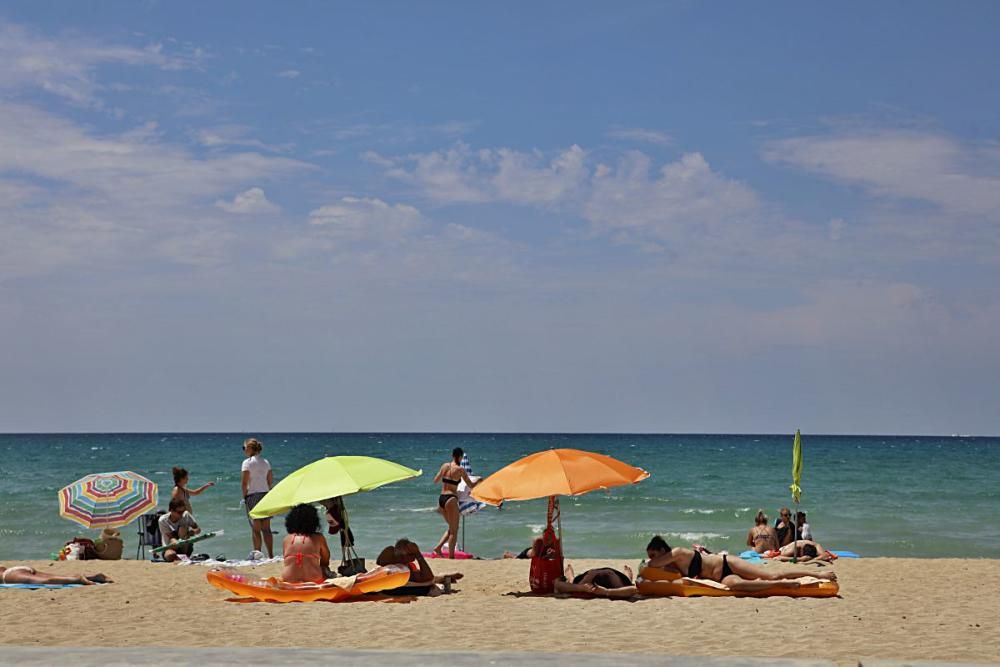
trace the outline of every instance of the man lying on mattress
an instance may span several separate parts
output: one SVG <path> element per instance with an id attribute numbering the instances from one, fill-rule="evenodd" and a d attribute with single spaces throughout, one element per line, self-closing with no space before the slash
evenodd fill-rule
<path id="1" fill-rule="evenodd" d="M 837 578 L 835 573 L 800 569 L 776 571 L 770 571 L 764 567 L 753 565 L 737 557 L 730 561 L 727 555 L 705 554 L 689 549 L 675 547 L 671 548 L 661 536 L 655 536 L 647 546 L 648 566 L 676 570 L 686 577 L 707 579 L 718 582 L 735 591 L 757 591 L 775 587 L 782 588 L 798 588 L 802 585 L 797 579 L 801 577 L 812 577 L 833 581 Z"/>
<path id="2" fill-rule="evenodd" d="M 633 581 L 632 570 L 627 566 L 623 566 L 625 573 L 610 567 L 590 569 L 576 576 L 571 566 L 567 565 L 565 569 L 565 575 L 554 583 L 554 589 L 557 594 L 579 594 L 616 599 L 626 599 L 635 596 L 639 593 Z"/>

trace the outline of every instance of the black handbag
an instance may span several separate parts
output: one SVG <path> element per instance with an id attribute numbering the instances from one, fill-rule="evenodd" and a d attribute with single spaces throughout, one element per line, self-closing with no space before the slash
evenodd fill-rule
<path id="1" fill-rule="evenodd" d="M 365 559 L 358 557 L 352 545 L 347 545 L 342 547 L 342 562 L 336 571 L 342 576 L 351 576 L 366 573 L 365 563 Z"/>

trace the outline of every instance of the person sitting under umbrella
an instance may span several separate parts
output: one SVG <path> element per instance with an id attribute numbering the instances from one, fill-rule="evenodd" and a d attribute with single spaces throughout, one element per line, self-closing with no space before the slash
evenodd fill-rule
<path id="1" fill-rule="evenodd" d="M 657 568 L 676 570 L 686 577 L 707 579 L 721 583 L 733 590 L 742 591 L 757 591 L 772 587 L 789 588 L 799 588 L 801 584 L 796 578 L 803 577 L 813 577 L 834 581 L 838 578 L 834 572 L 819 572 L 812 570 L 769 571 L 763 567 L 752 565 L 741 559 L 735 557 L 731 562 L 725 554 L 706 554 L 686 548 L 671 548 L 661 536 L 655 536 L 647 546 L 648 566 Z"/>
<path id="2" fill-rule="evenodd" d="M 463 577 L 463 573 L 455 573 L 444 575 L 435 575 L 424 557 L 418 545 L 406 538 L 402 538 L 393 545 L 385 547 L 375 561 L 379 566 L 394 565 L 404 565 L 411 570 L 409 583 L 405 586 L 382 592 L 391 595 L 437 596 L 443 593 L 437 584 L 444 584 L 447 589 L 452 582 L 459 580 Z"/>
<path id="3" fill-rule="evenodd" d="M 638 590 L 634 583 L 632 571 L 628 566 L 624 566 L 625 573 L 610 567 L 590 569 L 576 576 L 571 566 L 567 565 L 565 569 L 565 576 L 555 582 L 554 589 L 557 594 L 583 594 L 616 599 L 627 599 L 638 595 Z"/>
<path id="4" fill-rule="evenodd" d="M 288 533 L 283 542 L 283 560 L 284 564 L 282 580 L 289 583 L 302 582 L 322 583 L 330 573 L 329 568 L 330 552 L 325 538 L 320 531 L 320 520 L 316 508 L 310 504 L 298 504 L 291 509 L 285 519 L 285 526 Z"/>
<path id="5" fill-rule="evenodd" d="M 0 567 L 0 582 L 6 585 L 20 584 L 41 585 L 59 585 L 74 584 L 87 585 L 113 583 L 113 581 L 104 574 L 86 575 L 72 575 L 68 576 L 40 573 L 32 567 L 23 565 L 8 567 Z"/>
<path id="6" fill-rule="evenodd" d="M 176 542 L 193 537 L 201 532 L 199 527 L 191 513 L 185 510 L 185 500 L 181 498 L 173 498 L 168 505 L 169 512 L 159 517 L 159 525 L 162 541 L 162 546 L 171 548 L 166 549 L 163 554 L 164 560 L 168 562 L 176 561 L 181 554 L 190 556 L 193 551 L 193 544 L 175 545 Z"/>

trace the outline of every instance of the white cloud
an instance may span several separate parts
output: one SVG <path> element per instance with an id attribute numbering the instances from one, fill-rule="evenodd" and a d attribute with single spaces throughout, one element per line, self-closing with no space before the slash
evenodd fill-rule
<path id="1" fill-rule="evenodd" d="M 278 73 L 278 77 L 282 78 L 295 79 L 301 76 L 301 72 L 299 70 L 291 69 L 287 69 Z"/>
<path id="2" fill-rule="evenodd" d="M 667 146 L 673 143 L 672 137 L 668 134 L 661 131 L 641 128 L 635 128 L 615 127 L 608 131 L 607 135 L 612 138 L 635 142 L 646 143 L 662 146 Z"/>
<path id="3" fill-rule="evenodd" d="M 310 165 L 286 158 L 265 156 L 250 152 L 199 157 L 182 147 L 166 142 L 151 123 L 119 134 L 98 135 L 71 122 L 31 106 L 0 102 L 0 191 L 19 193 L 14 197 L 0 199 L 0 271 L 1 275 L 33 274 L 64 266 L 107 260 L 129 260 L 158 254 L 184 263 L 197 254 L 199 263 L 220 255 L 218 248 L 206 254 L 191 253 L 192 244 L 209 243 L 217 246 L 226 240 L 223 231 L 214 229 L 225 225 L 226 216 L 211 203 L 239 188 L 311 169 Z"/>
<path id="4" fill-rule="evenodd" d="M 280 209 L 266 198 L 264 190 L 257 186 L 236 194 L 232 201 L 220 200 L 216 201 L 215 205 L 228 213 L 248 215 L 257 215 L 276 212 Z"/>
<path id="5" fill-rule="evenodd" d="M 569 197 L 585 182 L 588 174 L 585 162 L 587 153 L 575 145 L 548 159 L 540 150 L 527 153 L 504 148 L 474 151 L 468 146 L 460 143 L 451 149 L 390 159 L 371 153 L 366 154 L 366 159 L 377 164 L 390 165 L 386 174 L 416 186 L 428 196 L 442 202 L 484 202 L 499 201 L 523 204 L 552 204 Z"/>
<path id="6" fill-rule="evenodd" d="M 150 66 L 165 70 L 175 70 L 195 66 L 205 56 L 201 50 L 192 50 L 186 53 L 166 53 L 161 44 L 156 44 L 141 48 L 126 46 L 101 44 L 72 33 L 63 34 L 56 40 L 38 34 L 22 26 L 0 21 L 0 62 L 5 63 L 0 70 L 0 90 L 16 90 L 22 88 L 38 88 L 80 105 L 103 108 L 97 94 L 101 87 L 95 79 L 94 70 L 101 65 L 116 64 L 139 66 Z"/>
<path id="7" fill-rule="evenodd" d="M 701 154 L 691 153 L 661 167 L 654 178 L 650 178 L 651 160 L 642 153 L 632 152 L 624 156 L 614 170 L 602 164 L 596 169 L 590 194 L 582 209 L 583 216 L 601 230 L 623 234 L 628 241 L 637 235 L 661 241 L 726 241 L 761 206 L 757 196 L 749 187 L 714 172 Z"/>
<path id="8" fill-rule="evenodd" d="M 888 130 L 854 134 L 799 137 L 773 142 L 764 151 L 765 158 L 774 162 L 784 163 L 846 183 L 860 186 L 874 196 L 928 202 L 959 214 L 1000 214 L 1000 154 L 994 144 L 967 145 L 940 134 Z"/>
<path id="9" fill-rule="evenodd" d="M 257 149 L 270 152 L 281 153 L 288 153 L 294 148 L 294 144 L 270 144 L 249 136 L 251 128 L 240 125 L 221 125 L 212 127 L 200 129 L 194 132 L 195 139 L 202 145 L 209 148 L 221 148 L 231 146 L 237 146 Z"/>
<path id="10" fill-rule="evenodd" d="M 338 240 L 354 242 L 373 241 L 392 243 L 399 243 L 403 241 L 420 226 L 422 219 L 420 211 L 412 206 L 401 204 L 391 204 L 376 198 L 362 198 L 347 196 L 334 203 L 320 207 L 310 212 L 309 217 L 310 224 L 322 227 L 325 234 Z"/>

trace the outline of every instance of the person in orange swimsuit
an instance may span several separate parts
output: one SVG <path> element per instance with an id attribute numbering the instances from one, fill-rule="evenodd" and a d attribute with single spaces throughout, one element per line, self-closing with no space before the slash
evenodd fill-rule
<path id="1" fill-rule="evenodd" d="M 320 531 L 320 520 L 316 508 L 309 504 L 298 504 L 290 510 L 285 520 L 285 526 L 288 533 L 283 542 L 284 566 L 281 579 L 287 583 L 308 582 L 321 583 L 325 580 L 329 571 L 330 552 L 325 538 Z"/>

